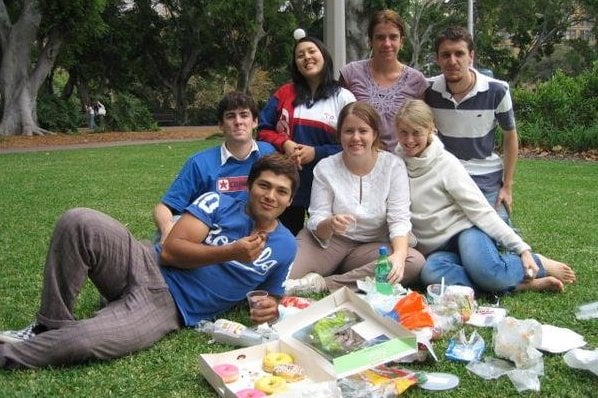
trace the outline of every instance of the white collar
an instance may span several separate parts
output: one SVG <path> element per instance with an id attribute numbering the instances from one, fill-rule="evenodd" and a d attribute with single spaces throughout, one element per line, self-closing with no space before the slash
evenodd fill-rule
<path id="1" fill-rule="evenodd" d="M 243 161 L 247 159 L 251 156 L 253 152 L 259 151 L 259 149 L 255 140 L 252 140 L 252 146 L 250 152 L 243 158 L 239 158 L 237 157 L 229 151 L 225 144 L 226 143 L 222 143 L 221 148 L 221 165 L 224 165 L 228 160 L 228 159 L 232 158 L 238 161 Z"/>

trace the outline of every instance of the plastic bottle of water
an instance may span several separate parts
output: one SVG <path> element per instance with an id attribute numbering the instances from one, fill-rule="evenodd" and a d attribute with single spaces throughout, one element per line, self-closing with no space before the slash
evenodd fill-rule
<path id="1" fill-rule="evenodd" d="M 379 256 L 376 263 L 375 270 L 375 279 L 376 291 L 382 294 L 389 295 L 393 293 L 393 288 L 392 284 L 388 282 L 388 276 L 392 268 L 391 264 L 388 258 L 388 248 L 385 246 L 381 246 L 379 249 Z"/>
<path id="2" fill-rule="evenodd" d="M 264 338 L 261 334 L 246 326 L 240 323 L 224 319 L 217 319 L 214 323 L 207 321 L 200 322 L 196 329 L 202 332 L 211 334 L 214 340 L 215 341 L 232 345 L 246 347 L 260 344 L 264 342 Z"/>

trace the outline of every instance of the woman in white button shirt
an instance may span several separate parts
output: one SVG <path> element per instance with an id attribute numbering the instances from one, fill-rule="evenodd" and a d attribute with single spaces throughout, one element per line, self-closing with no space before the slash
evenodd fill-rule
<path id="1" fill-rule="evenodd" d="M 344 286 L 355 289 L 357 281 L 373 275 L 379 247 L 385 245 L 390 247 L 392 267 L 388 282 L 408 285 L 417 282 L 424 260 L 420 253 L 408 246 L 411 227 L 409 207 L 409 184 L 404 162 L 395 155 L 380 149 L 380 117 L 374 108 L 366 102 L 355 102 L 345 106 L 339 116 L 337 136 L 342 148 L 341 152 L 321 160 L 315 168 L 307 226 L 298 234 L 298 253 L 286 285 L 286 295 L 337 290 Z"/>

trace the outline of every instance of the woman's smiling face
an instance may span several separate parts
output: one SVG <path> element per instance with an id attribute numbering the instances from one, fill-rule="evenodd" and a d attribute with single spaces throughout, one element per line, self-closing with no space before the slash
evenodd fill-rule
<path id="1" fill-rule="evenodd" d="M 373 128 L 365 121 L 352 113 L 347 115 L 340 127 L 340 141 L 344 152 L 349 155 L 360 155 L 366 153 L 371 153 L 376 134 Z"/>
<path id="2" fill-rule="evenodd" d="M 411 157 L 419 157 L 429 144 L 431 134 L 433 134 L 434 126 L 424 126 L 410 122 L 407 118 L 403 117 L 396 122 L 398 140 L 406 156 Z"/>

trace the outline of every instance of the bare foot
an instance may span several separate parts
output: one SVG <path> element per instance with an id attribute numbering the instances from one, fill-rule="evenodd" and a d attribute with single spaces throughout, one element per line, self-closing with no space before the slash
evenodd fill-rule
<path id="1" fill-rule="evenodd" d="M 537 254 L 541 261 L 546 271 L 547 275 L 555 277 L 564 283 L 572 283 L 576 281 L 576 276 L 573 270 L 569 266 L 565 264 L 548 258 L 542 255 Z"/>
<path id="2" fill-rule="evenodd" d="M 539 278 L 528 281 L 520 284 L 516 287 L 516 291 L 526 291 L 524 290 L 543 292 L 541 291 L 564 292 L 564 286 L 562 281 L 553 276 L 546 276 L 548 277 Z"/>

